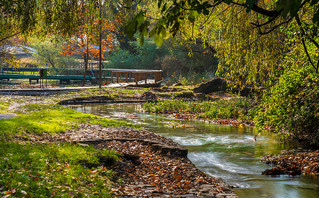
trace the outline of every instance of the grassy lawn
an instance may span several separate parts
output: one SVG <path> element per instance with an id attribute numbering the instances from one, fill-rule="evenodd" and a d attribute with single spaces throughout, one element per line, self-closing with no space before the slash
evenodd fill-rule
<path id="1" fill-rule="evenodd" d="M 9 134 L 13 135 L 17 134 L 21 135 L 27 133 L 37 133 L 35 134 L 47 133 L 51 134 L 56 133 L 66 132 L 66 130 L 71 129 L 77 128 L 81 123 L 89 123 L 94 125 L 97 124 L 105 127 L 112 126 L 121 126 L 125 125 L 132 126 L 124 121 L 118 121 L 113 119 L 109 119 L 89 114 L 85 114 L 59 105 L 51 104 L 32 104 L 24 106 L 19 110 L 23 112 L 17 113 L 18 117 L 13 119 L 6 119 L 0 120 L 0 134 Z"/>
<path id="2" fill-rule="evenodd" d="M 111 150 L 98 150 L 92 147 L 88 147 L 69 143 L 50 143 L 18 142 L 14 141 L 14 136 L 22 136 L 60 133 L 72 129 L 79 127 L 81 123 L 88 123 L 93 125 L 110 126 L 133 126 L 125 122 L 82 113 L 76 111 L 50 102 L 43 104 L 38 104 L 27 104 L 18 108 L 15 112 L 18 116 L 17 118 L 0 120 L 0 192 L 3 196 L 26 197 L 111 197 L 110 192 L 110 186 L 111 182 L 119 182 L 113 177 L 114 173 L 110 168 L 110 165 L 120 158 L 119 154 Z M 9 112 L 9 103 L 13 101 L 9 98 L 6 100 L 2 98 L 0 105 L 0 112 L 5 113 Z M 23 98 L 19 102 L 23 103 Z"/>
<path id="3" fill-rule="evenodd" d="M 0 172 L 0 189 L 4 195 L 12 195 L 16 197 L 105 197 L 110 197 L 110 183 L 112 180 L 112 170 L 108 170 L 106 165 L 100 163 L 100 158 L 108 158 L 115 161 L 119 157 L 117 153 L 113 151 L 103 151 L 97 150 L 91 147 L 83 147 L 66 143 L 60 144 L 35 144 L 27 143 L 22 145 L 14 142 L 8 142 L 0 141 Z"/>

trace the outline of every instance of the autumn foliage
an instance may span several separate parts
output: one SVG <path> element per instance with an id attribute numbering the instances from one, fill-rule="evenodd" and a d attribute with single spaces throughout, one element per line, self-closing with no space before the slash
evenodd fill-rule
<path id="1" fill-rule="evenodd" d="M 98 58 L 99 54 L 99 21 L 95 20 L 90 28 L 84 27 L 78 29 L 80 29 L 78 34 L 79 36 L 69 39 L 68 43 L 64 46 L 62 54 L 70 56 L 71 55 L 77 55 L 81 56 L 85 58 L 87 54 L 87 48 L 88 46 L 88 56 L 94 59 Z M 114 46 L 114 41 L 116 28 L 115 24 L 117 20 L 114 21 L 104 20 L 102 24 L 102 59 L 104 59 L 104 53 L 113 50 Z M 90 40 L 87 42 L 87 38 Z"/>

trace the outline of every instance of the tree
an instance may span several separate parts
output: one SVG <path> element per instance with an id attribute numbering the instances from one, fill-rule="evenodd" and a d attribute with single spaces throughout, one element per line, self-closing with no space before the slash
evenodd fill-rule
<path id="1" fill-rule="evenodd" d="M 146 9 L 142 7 L 132 20 L 127 24 L 126 29 L 127 34 L 131 37 L 138 31 L 142 42 L 145 36 L 155 37 L 155 42 L 159 45 L 163 44 L 163 39 L 171 36 L 181 38 L 189 42 L 195 42 L 198 38 L 201 39 L 204 45 L 215 48 L 221 61 L 219 72 L 226 76 L 238 82 L 239 86 L 245 86 L 245 84 L 269 86 L 280 74 L 282 69 L 287 66 L 285 56 L 289 54 L 292 50 L 301 52 L 302 50 L 307 58 L 307 64 L 311 65 L 314 71 L 318 72 L 319 64 L 319 58 L 313 53 L 309 53 L 319 50 L 317 34 L 319 19 L 319 8 L 317 0 L 312 1 L 308 0 L 303 1 L 297 0 L 286 1 L 282 0 L 271 1 L 265 0 L 241 0 L 237 1 L 227 0 L 208 1 L 188 0 L 171 1 L 167 0 L 157 0 L 158 4 L 151 9 Z M 290 43 L 294 39 L 294 46 Z"/>
<path id="2" fill-rule="evenodd" d="M 88 35 L 86 31 L 85 33 L 85 28 L 80 28 L 83 30 L 78 32 L 78 36 L 70 38 L 68 42 L 64 46 L 62 54 L 67 55 L 78 55 L 83 57 L 85 65 L 88 57 L 90 57 L 97 60 L 99 53 L 99 48 L 93 45 L 98 43 L 98 31 L 90 31 L 91 35 Z M 115 27 L 114 22 L 109 21 L 104 19 L 104 23 L 102 25 L 102 32 L 103 36 L 102 41 L 102 51 L 105 52 L 111 51 L 114 47 L 114 37 Z M 98 22 L 97 20 L 93 22 L 93 24 L 91 28 L 96 29 L 98 28 Z M 104 53 L 102 53 L 102 59 L 104 59 Z M 87 47 L 88 49 L 88 54 L 87 51 Z"/>
<path id="3" fill-rule="evenodd" d="M 33 48 L 37 50 L 36 51 L 33 55 L 33 57 L 37 60 L 40 67 L 48 66 L 53 68 L 55 69 L 60 68 L 64 68 L 67 66 L 77 66 L 78 63 L 73 59 L 64 55 L 61 54 L 62 50 L 63 50 L 62 43 L 60 42 L 56 42 L 55 43 L 53 39 L 40 40 L 33 38 L 32 38 L 30 43 Z"/>
<path id="4" fill-rule="evenodd" d="M 60 34 L 66 36 L 71 36 L 76 31 L 78 26 L 82 24 L 80 18 L 83 6 L 78 0 L 70 0 L 66 1 L 54 0 L 20 0 L 18 1 L 1 1 L 0 4 L 0 42 L 19 34 L 23 34 L 25 36 L 35 33 L 39 36 L 41 35 L 45 35 L 48 33 Z M 93 4 L 94 2 L 90 0 L 89 2 Z"/>

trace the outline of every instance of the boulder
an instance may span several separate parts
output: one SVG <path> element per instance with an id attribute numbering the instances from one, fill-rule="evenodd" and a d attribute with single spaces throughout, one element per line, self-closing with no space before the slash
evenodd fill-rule
<path id="1" fill-rule="evenodd" d="M 157 99 L 157 95 L 152 92 L 148 91 L 146 92 L 144 92 L 141 97 L 141 98 L 146 100 L 149 101 L 156 101 Z"/>
<path id="2" fill-rule="evenodd" d="M 207 94 L 219 91 L 226 92 L 227 90 L 228 85 L 227 85 L 229 82 L 222 78 L 217 78 L 210 81 L 206 83 L 203 83 L 199 86 L 193 89 L 194 93 L 200 93 Z M 257 89 L 249 87 L 245 87 L 242 89 L 231 89 L 231 92 L 235 93 L 239 93 L 240 96 L 245 96 L 245 97 L 252 93 L 254 93 L 259 94 L 261 89 Z"/>
<path id="3" fill-rule="evenodd" d="M 200 86 L 193 89 L 194 92 L 197 93 L 201 93 L 208 94 L 213 92 L 222 91 L 226 91 L 227 87 L 227 83 L 225 79 L 219 78 L 215 78 L 217 79 L 213 79 L 213 80 L 206 83 L 201 84 Z"/>

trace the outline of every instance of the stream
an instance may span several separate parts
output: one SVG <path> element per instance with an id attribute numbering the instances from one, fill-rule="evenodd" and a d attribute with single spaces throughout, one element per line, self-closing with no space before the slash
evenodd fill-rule
<path id="1" fill-rule="evenodd" d="M 172 119 L 164 115 L 156 115 L 143 113 L 141 104 L 88 104 L 90 105 L 70 106 L 75 110 L 83 112 L 126 121 L 136 124 L 150 131 L 171 139 L 185 147 L 189 150 L 188 157 L 196 166 L 196 167 L 210 176 L 222 178 L 225 182 L 235 187 L 234 191 L 239 197 L 248 198 L 264 197 L 283 198 L 292 198 L 296 197 L 301 198 L 310 198 L 319 197 L 319 178 L 312 176 L 290 176 L 286 175 L 280 176 L 269 176 L 261 175 L 261 172 L 272 167 L 261 162 L 259 157 L 266 154 L 278 154 L 281 150 L 288 149 L 288 145 L 282 144 L 274 134 L 267 131 L 264 131 L 257 136 L 257 141 L 253 140 L 254 135 L 258 133 L 254 129 L 245 127 L 237 127 L 218 125 L 200 121 L 188 121 Z M 292 150 L 295 147 L 291 146 Z"/>

